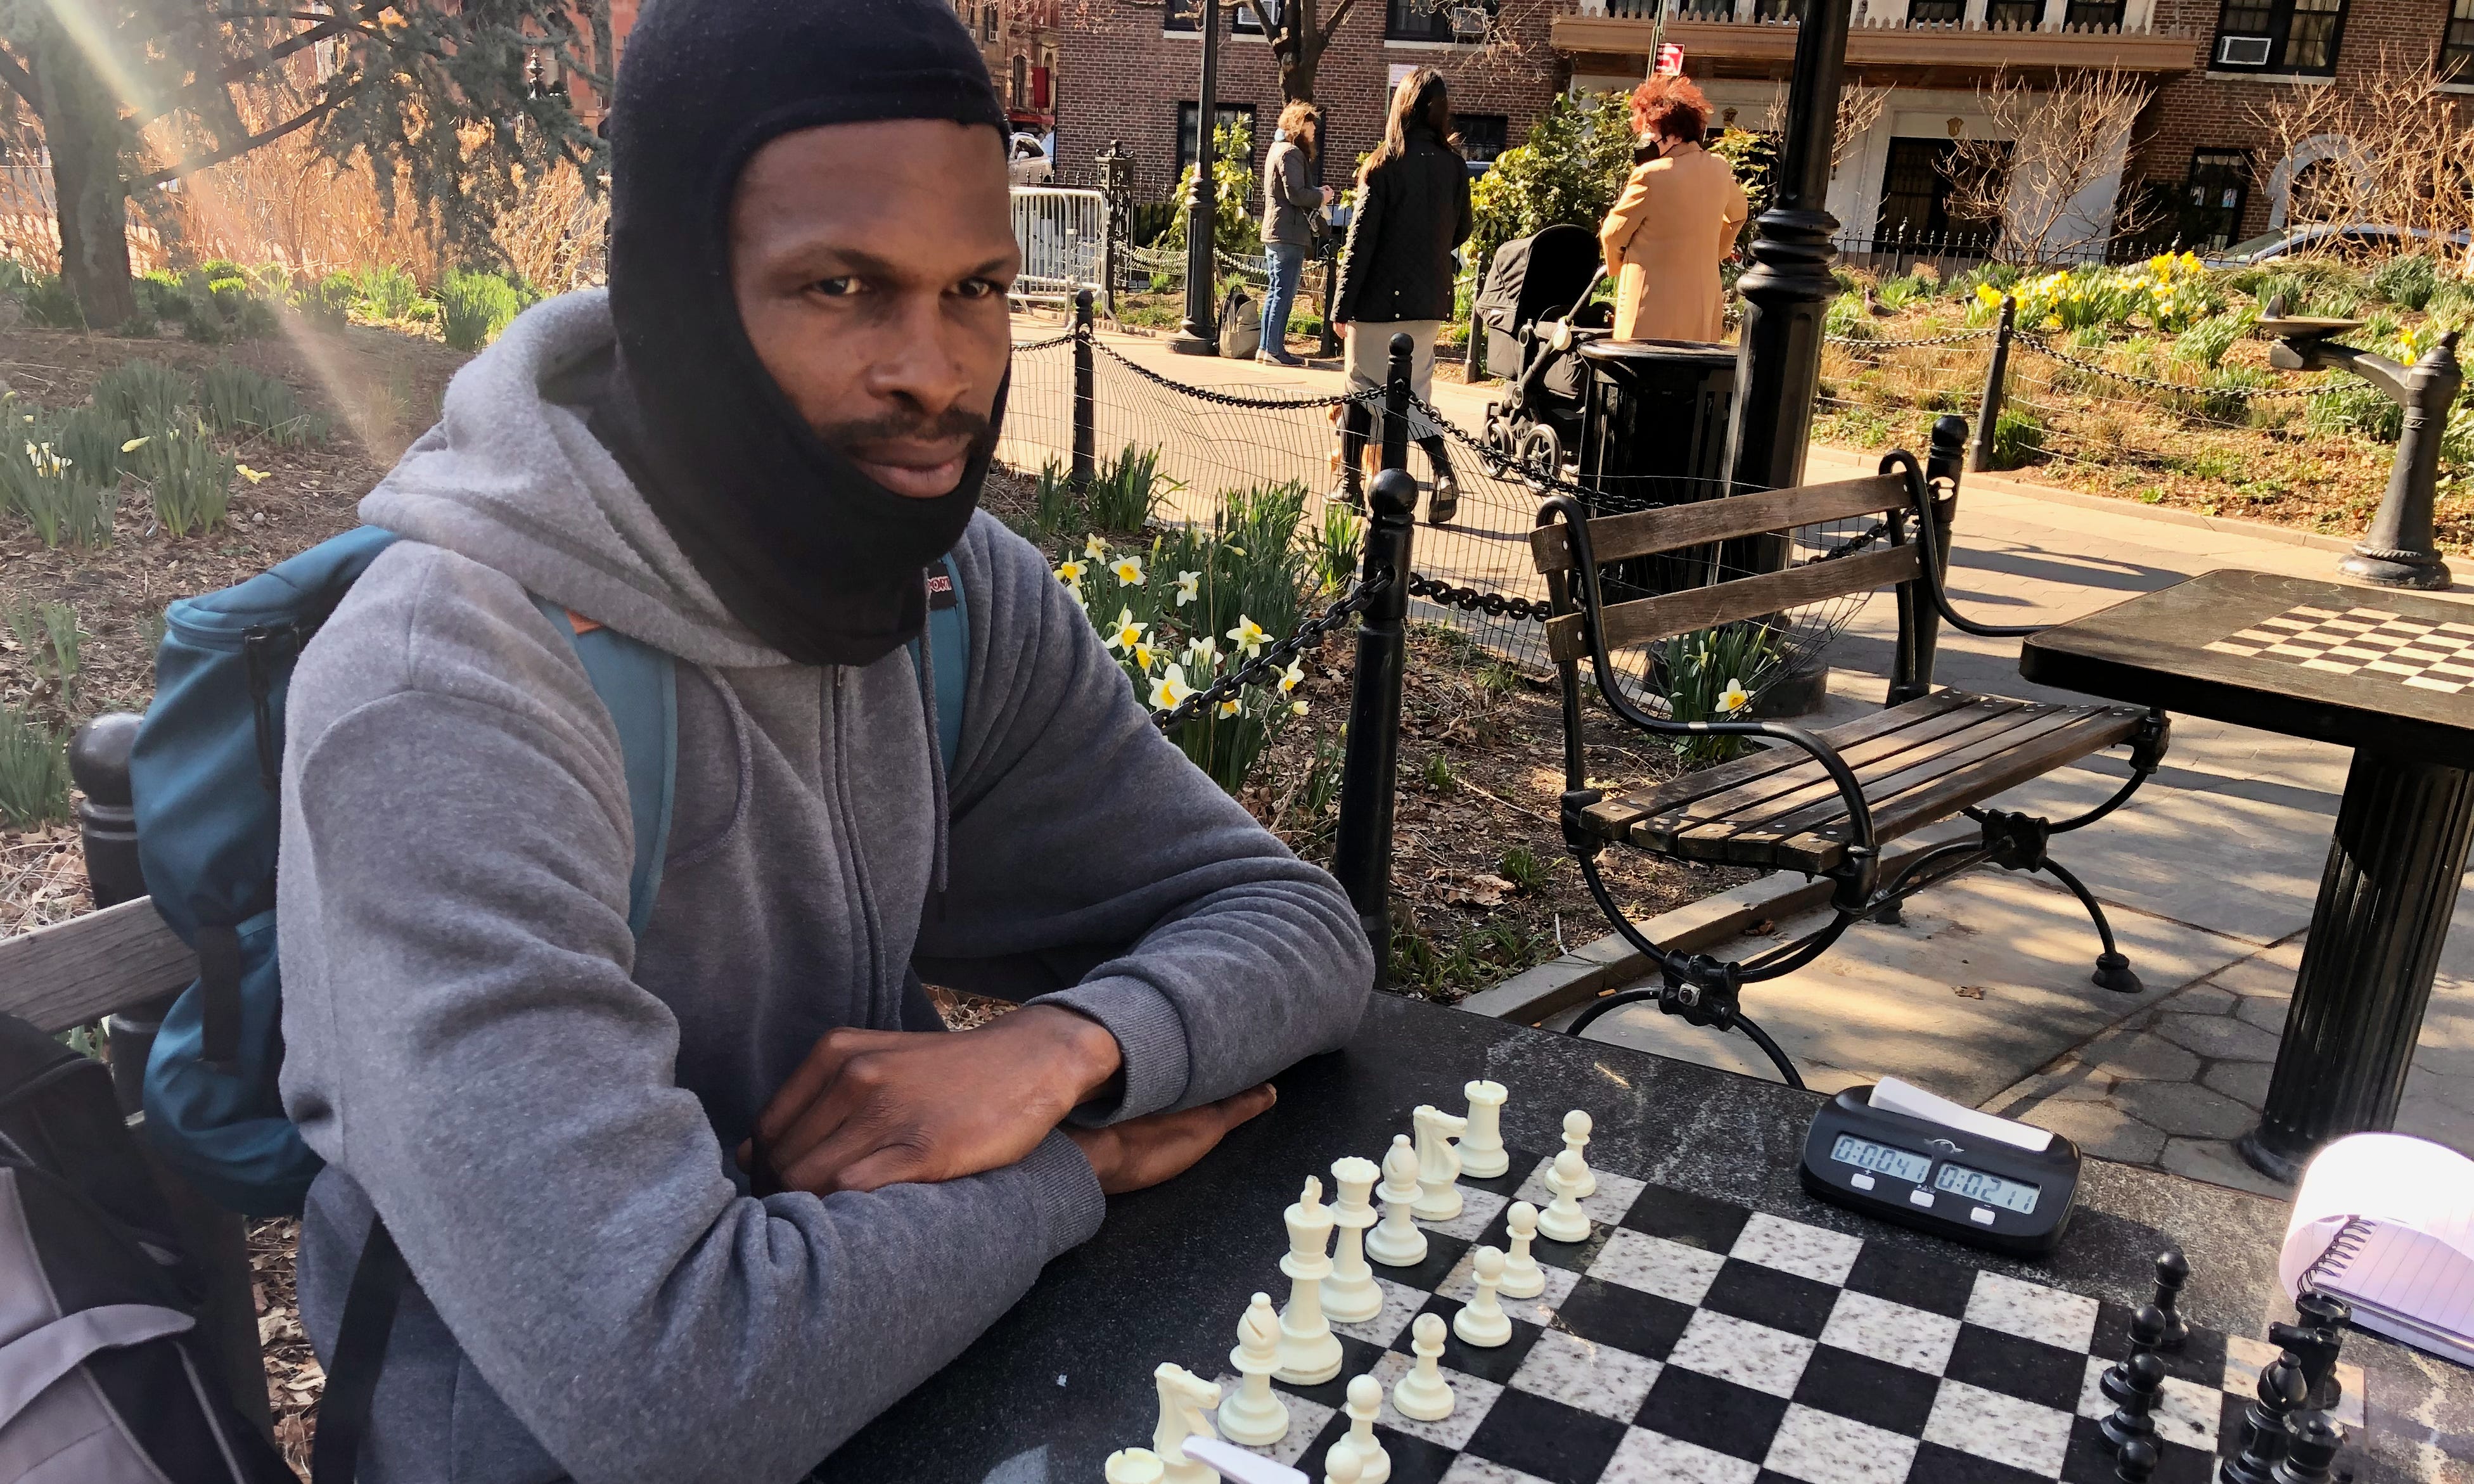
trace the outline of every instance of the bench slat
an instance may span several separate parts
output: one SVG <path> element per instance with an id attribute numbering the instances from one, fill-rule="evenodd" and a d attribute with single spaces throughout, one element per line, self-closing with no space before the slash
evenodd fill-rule
<path id="1" fill-rule="evenodd" d="M 1912 580 L 1920 574 L 1915 547 L 1902 546 L 1612 605 L 1603 611 L 1602 620 L 1609 651 L 1782 611 L 1811 602 Z M 1546 625 L 1550 654 L 1560 664 L 1589 657 L 1581 615 L 1576 613 L 1550 619 Z"/>
<path id="2" fill-rule="evenodd" d="M 1739 537 L 1788 530 L 1906 506 L 1909 497 L 1904 475 L 1889 474 L 1722 498 L 1595 519 L 1589 523 L 1592 553 L 1601 564 Z M 1569 571 L 1573 565 L 1567 527 L 1559 520 L 1534 529 L 1530 541 L 1540 572 Z"/>
<path id="3" fill-rule="evenodd" d="M 15 1014 L 47 1033 L 58 1033 L 181 989 L 197 976 L 195 955 L 164 923 L 149 898 L 140 898 L 24 935 L 0 939 L 0 1011 Z"/>

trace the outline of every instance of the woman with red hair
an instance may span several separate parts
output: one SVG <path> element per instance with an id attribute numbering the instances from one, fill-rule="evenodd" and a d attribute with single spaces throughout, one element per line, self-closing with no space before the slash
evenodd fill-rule
<path id="1" fill-rule="evenodd" d="M 1724 297 L 1718 272 L 1747 217 L 1747 200 L 1726 161 L 1701 149 L 1710 105 L 1696 85 L 1683 76 L 1660 75 L 1644 81 L 1632 97 L 1632 124 L 1643 142 L 1643 155 L 1599 231 L 1608 272 L 1616 278 L 1614 338 L 1716 342 L 1722 334 Z"/>

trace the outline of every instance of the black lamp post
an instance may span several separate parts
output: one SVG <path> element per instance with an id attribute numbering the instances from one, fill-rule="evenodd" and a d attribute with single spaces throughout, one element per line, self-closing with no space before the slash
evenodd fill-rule
<path id="1" fill-rule="evenodd" d="M 1209 355 L 1217 354 L 1216 307 L 1214 304 L 1216 231 L 1215 138 L 1218 53 L 1221 10 L 1219 0 L 1200 0 L 1201 35 L 1201 76 L 1196 124 L 1195 175 L 1187 205 L 1188 255 L 1185 310 L 1179 331 L 1170 342 L 1171 350 L 1183 354 Z"/>
<path id="2" fill-rule="evenodd" d="M 2456 354 L 2459 334 L 2451 330 L 2410 367 L 2336 342 L 2333 336 L 2359 327 L 2360 322 L 2335 319 L 2316 320 L 2287 317 L 2281 296 L 2272 300 L 2261 328 L 2272 336 L 2270 366 L 2287 371 L 2351 370 L 2403 408 L 2403 427 L 2387 492 L 2366 534 L 2339 565 L 2341 574 L 2371 585 L 2412 589 L 2445 589 L 2451 585 L 2451 572 L 2436 547 L 2434 524 L 2440 447 L 2451 408 L 2465 379 Z"/>

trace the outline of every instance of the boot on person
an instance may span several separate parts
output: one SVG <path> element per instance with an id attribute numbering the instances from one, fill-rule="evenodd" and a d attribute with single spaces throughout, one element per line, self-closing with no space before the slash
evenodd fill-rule
<path id="1" fill-rule="evenodd" d="M 1370 415 L 1362 404 L 1351 402 L 1344 407 L 1340 429 L 1338 483 L 1327 499 L 1331 502 L 1363 512 L 1367 507 L 1363 492 L 1363 468 L 1370 428 Z"/>
<path id="2" fill-rule="evenodd" d="M 1449 460 L 1444 438 L 1439 434 L 1419 440 L 1433 472 L 1433 484 L 1428 502 L 1427 523 L 1434 527 L 1450 523 L 1456 516 L 1460 496 L 1460 489 Z"/>

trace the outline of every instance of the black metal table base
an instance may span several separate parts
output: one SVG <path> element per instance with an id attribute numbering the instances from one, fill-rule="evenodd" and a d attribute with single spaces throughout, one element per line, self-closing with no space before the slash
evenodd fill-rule
<path id="1" fill-rule="evenodd" d="M 2474 836 L 2474 771 L 2394 757 L 2364 748 L 2356 751 L 2341 802 L 2333 842 L 2260 1125 L 2238 1142 L 2245 1160 L 2275 1179 L 2292 1182 L 2319 1146 L 2345 1134 L 2392 1127 Z"/>

